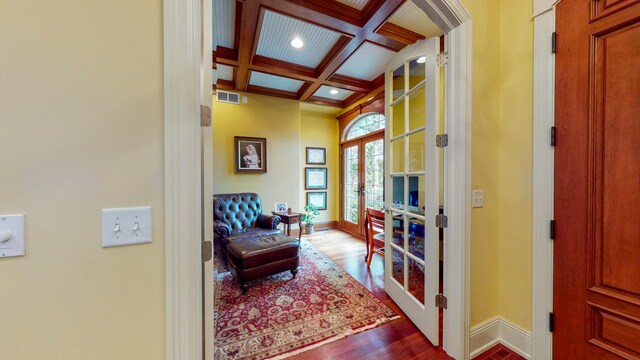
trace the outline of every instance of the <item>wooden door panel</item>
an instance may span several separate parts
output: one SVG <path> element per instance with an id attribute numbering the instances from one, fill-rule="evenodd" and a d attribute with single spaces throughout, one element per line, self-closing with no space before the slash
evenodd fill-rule
<path id="1" fill-rule="evenodd" d="M 597 177 L 595 183 L 601 186 L 596 192 L 596 210 L 597 214 L 596 235 L 597 240 L 596 259 L 602 259 L 602 266 L 597 269 L 602 285 L 630 293 L 640 298 L 640 282 L 638 278 L 640 271 L 640 257 L 638 253 L 640 246 L 640 212 L 638 208 L 640 201 L 640 120 L 640 53 L 640 20 L 635 21 L 620 29 L 596 38 L 596 63 L 598 75 L 596 85 L 596 131 L 595 146 Z"/>
<path id="2" fill-rule="evenodd" d="M 592 11 L 591 20 L 596 20 L 600 18 L 604 17 L 610 14 L 628 7 L 640 2 L 640 0 L 600 0 L 598 1 L 592 1 Z"/>
<path id="3" fill-rule="evenodd" d="M 640 150 L 640 1 L 602 0 L 591 2 L 579 0 L 563 0 L 557 7 L 558 52 L 556 56 L 556 125 L 558 137 L 555 158 L 555 218 L 557 222 L 554 255 L 554 312 L 556 316 L 556 328 L 554 332 L 554 359 L 603 359 L 640 358 Z"/>

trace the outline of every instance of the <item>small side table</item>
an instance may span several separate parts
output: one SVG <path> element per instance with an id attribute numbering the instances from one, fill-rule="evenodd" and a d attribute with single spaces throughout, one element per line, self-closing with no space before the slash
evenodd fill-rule
<path id="1" fill-rule="evenodd" d="M 285 230 L 287 235 L 290 236 L 291 224 L 298 224 L 299 229 L 299 233 L 298 240 L 301 240 L 302 229 L 301 224 L 301 213 L 293 212 L 290 213 L 286 212 L 275 212 L 275 211 L 271 214 L 280 216 L 282 224 L 285 224 Z"/>

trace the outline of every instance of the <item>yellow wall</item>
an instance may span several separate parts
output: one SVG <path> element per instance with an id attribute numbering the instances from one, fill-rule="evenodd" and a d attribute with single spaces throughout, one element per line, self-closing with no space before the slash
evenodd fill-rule
<path id="1" fill-rule="evenodd" d="M 27 213 L 26 257 L 0 259 L 0 359 L 106 359 L 162 359 L 165 355 L 164 224 L 162 2 L 90 1 L 0 1 L 0 42 L 2 46 L 0 91 L 1 167 L 0 214 Z M 153 244 L 101 249 L 101 208 L 141 206 L 153 206 Z"/>
<path id="2" fill-rule="evenodd" d="M 227 104 L 214 101 L 213 107 L 214 185 L 214 193 L 245 192 L 255 192 L 259 194 L 263 203 L 264 213 L 273 212 L 275 202 L 286 202 L 293 211 L 302 211 L 307 199 L 304 188 L 305 146 L 327 147 L 328 188 L 327 193 L 328 211 L 322 211 L 316 220 L 320 222 L 338 219 L 338 122 L 335 118 L 335 109 L 328 110 L 308 105 L 303 105 L 296 101 L 260 95 L 242 93 L 248 100 L 247 104 Z M 267 139 L 267 174 L 234 174 L 234 165 L 233 140 L 235 136 L 263 137 Z"/>
<path id="3" fill-rule="evenodd" d="M 531 328 L 531 206 L 532 151 L 533 25 L 531 20 L 532 0 L 462 0 L 473 19 L 473 124 L 472 176 L 473 188 L 485 190 L 485 204 L 483 208 L 472 209 L 471 252 L 471 327 L 475 326 L 495 316 L 500 316 L 526 330 Z"/>
<path id="4" fill-rule="evenodd" d="M 499 270 L 498 274 L 500 315 L 525 329 L 531 329 L 531 274 L 532 188 L 533 64 L 533 22 L 531 18 L 533 4 L 531 0 L 502 0 L 500 4 L 500 91 L 501 95 L 500 112 L 500 188 L 499 205 L 500 227 Z"/>
<path id="5" fill-rule="evenodd" d="M 214 193 L 255 192 L 260 196 L 263 204 L 263 213 L 270 214 L 274 209 L 275 202 L 286 202 L 294 211 L 301 208 L 299 190 L 301 185 L 300 178 L 300 119 L 299 102 L 254 94 L 241 94 L 247 97 L 248 103 L 238 105 L 213 101 L 213 129 Z M 234 136 L 261 137 L 267 139 L 267 174 L 234 174 Z"/>
<path id="6" fill-rule="evenodd" d="M 321 106 L 301 103 L 301 123 L 300 130 L 301 146 L 300 151 L 301 157 L 300 161 L 301 177 L 301 194 L 300 203 L 303 207 L 306 202 L 306 193 L 304 190 L 304 168 L 308 166 L 311 167 L 326 167 L 328 175 L 328 190 L 316 190 L 318 191 L 327 191 L 327 210 L 321 210 L 319 215 L 316 219 L 317 222 L 331 221 L 337 221 L 339 216 L 339 124 L 335 117 L 336 109 Z M 306 147 L 326 147 L 327 165 L 306 165 Z"/>
<path id="7" fill-rule="evenodd" d="M 471 240 L 471 305 L 470 314 L 472 327 L 499 314 L 498 272 L 499 250 L 499 201 L 498 196 L 500 188 L 499 170 L 500 94 L 499 87 L 500 69 L 499 62 L 500 0 L 464 0 L 463 3 L 471 15 L 473 27 L 473 55 L 473 78 L 472 97 L 473 107 L 472 144 L 472 189 L 482 189 L 486 192 L 484 208 L 472 209 Z"/>

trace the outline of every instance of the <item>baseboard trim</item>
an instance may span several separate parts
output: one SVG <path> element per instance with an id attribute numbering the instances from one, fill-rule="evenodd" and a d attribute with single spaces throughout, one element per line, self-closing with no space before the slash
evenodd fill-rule
<path id="1" fill-rule="evenodd" d="M 321 231 L 333 229 L 337 229 L 338 227 L 338 221 L 326 221 L 324 222 L 316 222 L 314 227 L 315 231 Z"/>
<path id="2" fill-rule="evenodd" d="M 469 346 L 471 354 L 471 358 L 475 357 L 499 343 L 507 347 L 527 359 L 531 359 L 531 333 L 511 323 L 500 317 L 495 317 L 475 327 L 471 330 Z"/>

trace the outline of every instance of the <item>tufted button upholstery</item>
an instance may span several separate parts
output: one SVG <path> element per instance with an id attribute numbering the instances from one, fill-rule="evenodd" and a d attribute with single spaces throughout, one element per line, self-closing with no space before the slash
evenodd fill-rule
<path id="1" fill-rule="evenodd" d="M 220 252 L 224 253 L 228 243 L 244 236 L 251 237 L 269 235 L 280 233 L 277 227 L 280 222 L 280 216 L 271 216 L 262 214 L 262 206 L 260 198 L 256 193 L 234 193 L 230 194 L 214 194 L 213 201 L 215 243 Z"/>

